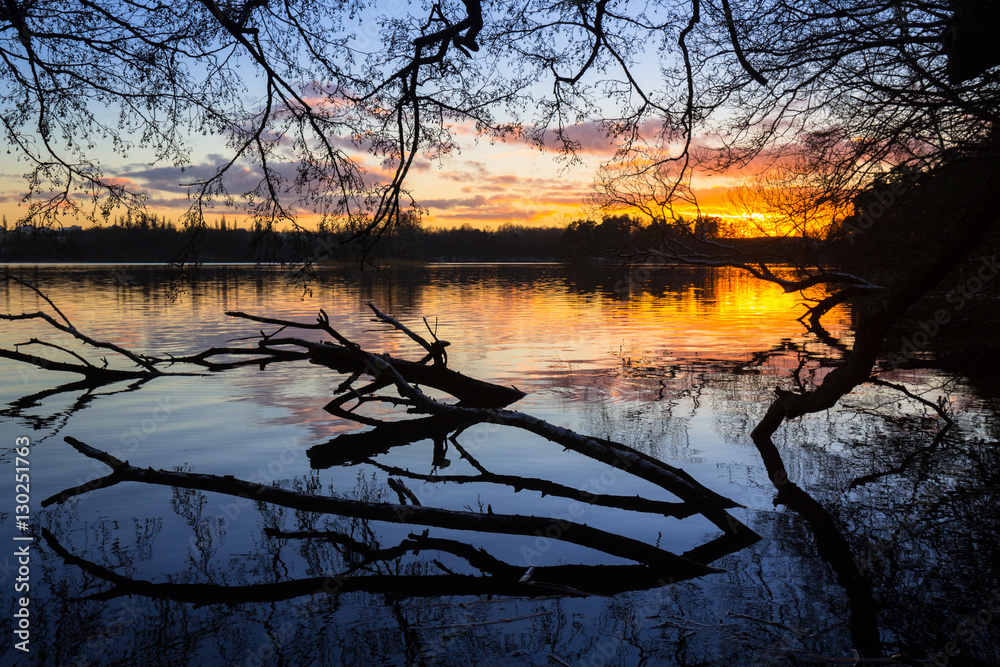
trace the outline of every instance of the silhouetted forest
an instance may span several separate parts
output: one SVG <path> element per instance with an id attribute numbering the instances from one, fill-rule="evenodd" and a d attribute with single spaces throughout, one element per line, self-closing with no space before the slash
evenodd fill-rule
<path id="1" fill-rule="evenodd" d="M 170 221 L 152 215 L 132 224 L 117 224 L 89 229 L 72 226 L 60 229 L 4 226 L 0 234 L 0 262 L 261 262 L 295 261 L 318 256 L 327 248 L 331 249 L 332 260 L 349 259 L 348 249 L 340 249 L 336 233 L 303 231 L 269 232 L 239 228 L 222 219 L 213 226 L 195 230 L 185 229 Z M 375 249 L 377 258 L 422 261 L 474 262 L 559 260 L 567 257 L 564 240 L 565 230 L 557 227 L 534 228 L 507 224 L 493 230 L 481 230 L 466 226 L 448 229 L 424 229 L 409 226 L 386 236 Z"/>
<path id="2" fill-rule="evenodd" d="M 192 231 L 162 217 L 151 215 L 130 223 L 118 219 L 113 225 L 87 229 L 76 226 L 56 228 L 22 226 L 0 230 L 0 262 L 293 262 L 327 255 L 332 261 L 351 260 L 351 248 L 341 248 L 336 231 L 301 231 L 275 232 L 240 228 L 222 218 L 213 225 Z M 506 224 L 489 231 L 466 226 L 443 229 L 405 225 L 386 235 L 372 251 L 374 258 L 385 261 L 476 262 L 642 260 L 644 251 L 662 247 L 665 234 L 675 233 L 669 228 L 621 215 L 604 217 L 601 221 L 577 220 L 564 227 L 534 227 Z M 802 239 L 728 239 L 766 261 L 786 261 L 800 251 Z M 691 223 L 699 233 L 718 225 L 711 217 Z M 702 250 L 709 255 L 720 255 L 721 249 L 706 245 Z"/>
<path id="3" fill-rule="evenodd" d="M 563 227 L 531 227 L 509 223 L 487 231 L 466 225 L 450 228 L 427 228 L 406 220 L 384 236 L 369 253 L 375 261 L 455 262 L 588 261 L 648 261 L 667 264 L 665 248 L 680 245 L 715 263 L 752 256 L 754 262 L 794 264 L 811 262 L 859 271 L 878 282 L 886 273 L 918 260 L 923 242 L 939 223 L 940 213 L 930 203 L 942 188 L 953 186 L 947 178 L 921 179 L 912 174 L 895 174 L 854 198 L 855 213 L 831 227 L 823 238 L 782 237 L 727 238 L 729 222 L 708 216 L 689 221 L 680 220 L 667 225 L 623 215 L 609 215 L 600 220 L 576 220 Z M 212 224 L 192 230 L 155 214 L 115 220 L 111 225 L 86 229 L 77 225 L 60 228 L 2 225 L 0 229 L 0 262 L 221 262 L 249 262 L 350 261 L 357 250 L 340 244 L 340 235 L 334 230 L 279 232 L 241 228 L 222 217 Z"/>

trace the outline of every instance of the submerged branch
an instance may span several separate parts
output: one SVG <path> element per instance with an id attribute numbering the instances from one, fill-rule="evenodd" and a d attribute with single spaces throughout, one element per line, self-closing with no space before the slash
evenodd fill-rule
<path id="1" fill-rule="evenodd" d="M 851 633 L 856 646 L 865 657 L 878 657 L 882 653 L 875 603 L 868 580 L 835 520 L 823 506 L 790 480 L 773 439 L 774 434 L 786 420 L 829 409 L 861 383 L 872 381 L 871 374 L 880 356 L 886 337 L 910 307 L 953 270 L 996 224 L 1000 194 L 994 186 L 980 192 L 980 198 L 969 214 L 952 218 L 954 225 L 933 249 L 890 289 L 886 290 L 881 301 L 872 305 L 856 327 L 853 347 L 845 353 L 841 364 L 829 373 L 814 390 L 795 393 L 781 390 L 751 434 L 778 493 L 778 498 L 805 518 L 816 536 L 818 549 L 837 574 L 838 582 L 845 589 L 851 604 Z M 940 408 L 939 413 L 947 423 L 931 446 L 936 446 L 951 421 Z"/>
<path id="2" fill-rule="evenodd" d="M 849 626 L 854 647 L 866 658 L 881 657 L 881 644 L 877 613 L 878 609 L 867 574 L 833 516 L 817 501 L 801 488 L 790 480 L 780 454 L 770 437 L 759 432 L 754 434 L 754 441 L 761 455 L 769 476 L 777 491 L 777 501 L 785 504 L 801 516 L 808 524 L 816 540 L 816 546 L 820 555 L 831 567 L 836 576 L 838 584 L 846 591 L 850 610 Z"/>
<path id="3" fill-rule="evenodd" d="M 425 549 L 446 551 L 468 560 L 471 565 L 487 573 L 483 575 L 462 574 L 430 575 L 355 574 L 354 569 L 332 575 L 269 583 L 243 585 L 160 583 L 130 578 L 75 555 L 62 546 L 51 532 L 43 528 L 43 537 L 51 548 L 67 563 L 77 566 L 87 573 L 112 584 L 112 588 L 83 599 L 108 600 L 127 595 L 140 595 L 148 598 L 170 600 L 196 604 L 229 604 L 278 601 L 313 595 L 336 595 L 353 592 L 388 594 L 398 597 L 439 597 L 444 595 L 483 596 L 549 597 L 556 593 L 567 595 L 611 595 L 628 591 L 649 590 L 682 580 L 682 576 L 665 578 L 653 568 L 640 565 L 566 565 L 533 567 L 529 579 L 524 578 L 525 569 L 509 565 L 473 548 L 456 542 L 422 537 L 418 540 L 409 539 L 399 547 L 384 551 L 387 558 Z"/>
<path id="4" fill-rule="evenodd" d="M 46 313 L 40 311 L 32 313 L 10 314 L 0 314 L 0 319 L 11 321 L 34 319 L 41 319 L 57 330 L 67 333 L 88 345 L 98 349 L 105 349 L 113 351 L 123 356 L 144 369 L 148 375 L 158 375 L 163 372 L 155 368 L 150 359 L 134 353 L 113 343 L 97 340 L 81 332 L 70 324 L 62 324 Z"/>
<path id="5" fill-rule="evenodd" d="M 83 375 L 88 386 L 95 386 L 130 379 L 147 378 L 152 375 L 146 371 L 140 370 L 122 370 L 95 366 L 91 364 L 60 362 L 13 350 L 0 349 L 0 357 L 6 358 L 30 364 L 44 370 L 67 372 Z"/>
<path id="6" fill-rule="evenodd" d="M 229 311 L 228 316 L 281 326 L 274 334 L 260 333 L 253 347 L 214 347 L 185 357 L 143 358 L 148 365 L 188 363 L 215 370 L 282 361 L 306 360 L 349 375 L 337 388 L 326 409 L 347 418 L 377 426 L 370 433 L 341 436 L 340 445 L 351 439 L 352 451 L 346 458 L 330 445 L 311 448 L 309 455 L 315 467 L 366 458 L 427 436 L 435 440 L 435 466 L 446 466 L 447 438 L 480 473 L 474 476 L 422 476 L 407 470 L 383 466 L 398 477 L 388 479 L 401 501 L 397 504 L 364 502 L 326 496 L 315 496 L 224 476 L 139 468 L 73 438 L 65 440 L 83 454 L 109 466 L 113 471 L 104 477 L 63 491 L 43 501 L 43 507 L 122 482 L 153 484 L 235 495 L 302 511 L 334 514 L 358 519 L 559 540 L 643 564 L 674 580 L 721 571 L 706 564 L 718 557 L 756 542 L 760 537 L 725 510 L 737 505 L 699 484 L 688 473 L 614 441 L 588 437 L 503 407 L 525 396 L 519 390 L 471 378 L 448 368 L 444 349 L 448 344 L 431 331 L 432 343 L 369 304 L 376 316 L 419 343 L 429 354 L 418 362 L 370 353 L 333 328 L 327 315 L 322 309 L 313 324 Z M 722 536 L 682 557 L 646 543 L 568 520 L 531 516 L 457 511 L 421 506 L 417 496 L 405 486 L 402 478 L 436 481 L 496 483 L 569 498 L 583 503 L 678 517 L 701 513 L 723 532 Z M 492 423 L 522 430 L 653 483 L 677 496 L 681 502 L 665 502 L 589 493 L 544 480 L 491 474 L 455 441 L 456 435 L 470 425 Z M 352 412 L 368 402 L 387 404 L 430 418 L 389 423 Z M 149 378 L 149 370 L 123 371 L 96 367 L 81 359 L 82 364 L 63 364 L 59 367 L 107 377 Z M 333 338 L 333 342 L 278 335 L 286 329 L 320 330 Z M 431 398 L 419 387 L 431 387 L 458 399 L 454 404 Z M 17 351 L 7 355 L 40 364 L 48 362 Z M 365 375 L 372 380 L 356 390 L 353 385 Z M 350 411 L 344 407 L 352 400 L 357 402 Z"/>
<path id="7" fill-rule="evenodd" d="M 86 456 L 100 461 L 111 467 L 113 472 L 101 487 L 125 481 L 201 490 L 248 498 L 298 510 L 331 514 L 392 523 L 417 524 L 453 529 L 530 536 L 542 535 L 642 563 L 676 576 L 697 576 L 721 571 L 630 538 L 614 534 L 583 524 L 534 516 L 485 514 L 408 505 L 366 502 L 326 496 L 315 496 L 225 476 L 138 468 L 71 437 L 65 437 L 66 442 Z M 84 493 L 79 486 L 54 495 L 41 502 L 43 507 L 64 502 L 70 497 Z"/>
<path id="8" fill-rule="evenodd" d="M 372 465 L 390 474 L 432 483 L 489 483 L 510 486 L 515 492 L 526 490 L 539 492 L 543 496 L 551 496 L 568 498 L 582 503 L 683 519 L 699 512 L 687 503 L 670 502 L 647 499 L 640 496 L 618 496 L 607 494 L 597 494 L 542 479 L 485 472 L 478 475 L 446 475 L 417 473 L 409 470 L 372 461 Z"/>

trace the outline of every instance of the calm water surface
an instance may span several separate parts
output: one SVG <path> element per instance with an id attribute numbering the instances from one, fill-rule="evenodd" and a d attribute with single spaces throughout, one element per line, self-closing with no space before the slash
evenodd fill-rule
<path id="1" fill-rule="evenodd" d="M 236 502 L 230 496 L 158 486 L 123 483 L 41 510 L 41 499 L 109 472 L 62 441 L 68 435 L 145 467 L 233 476 L 319 494 L 395 503 L 388 476 L 478 475 L 454 445 L 441 454 L 429 439 L 382 453 L 365 462 L 313 470 L 306 449 L 362 428 L 322 410 L 344 377 L 304 361 L 54 393 L 47 391 L 78 378 L 0 359 L 4 478 L 13 480 L 13 438 L 30 436 L 33 521 L 49 530 L 68 558 L 44 539 L 33 544 L 31 656 L 4 647 L 4 661 L 25 664 L 329 665 L 352 664 L 567 664 L 578 665 L 823 664 L 852 657 L 861 624 L 873 625 L 887 655 L 904 654 L 903 664 L 998 664 L 998 631 L 989 605 L 998 610 L 998 425 L 995 396 L 978 383 L 927 369 L 886 376 L 952 412 L 956 425 L 948 430 L 930 407 L 889 388 L 862 386 L 833 410 L 785 424 L 775 437 L 790 477 L 829 514 L 836 538 L 817 529 L 817 521 L 779 501 L 749 434 L 778 388 L 809 387 L 826 373 L 837 351 L 809 336 L 795 319 L 803 310 L 795 298 L 731 270 L 659 269 L 616 276 L 603 267 L 440 265 L 374 274 L 323 273 L 303 291 L 279 268 L 208 267 L 175 294 L 159 267 L 15 267 L 17 274 L 41 287 L 75 325 L 92 336 L 152 355 L 183 355 L 277 329 L 224 316 L 227 309 L 310 322 L 322 307 L 338 330 L 371 351 L 420 357 L 411 341 L 370 321 L 369 301 L 417 329 L 423 319 L 449 342 L 450 367 L 528 393 L 514 408 L 577 431 L 622 442 L 685 470 L 701 483 L 745 506 L 732 512 L 763 540 L 715 562 L 725 573 L 615 595 L 523 597 L 415 593 L 411 588 L 227 604 L 223 588 L 216 603 L 197 605 L 160 595 L 124 594 L 76 558 L 137 582 L 250 586 L 337 574 L 353 561 L 341 543 L 266 533 L 336 530 L 373 548 L 390 548 L 418 529 Z M 481 423 L 457 437 L 491 473 L 532 477 L 616 495 L 677 500 L 661 488 L 513 428 Z M 430 507 L 555 517 L 568 511 L 573 500 L 493 483 L 463 484 L 408 478 L 405 483 Z M 702 516 L 679 519 L 588 505 L 578 521 L 681 553 L 719 535 Z M 591 549 L 536 538 L 431 529 L 431 536 L 465 541 L 515 565 L 620 564 L 628 562 Z M 423 551 L 369 567 L 365 574 L 429 576 L 461 571 L 461 559 Z M 829 556 L 830 539 L 847 544 L 872 595 L 866 611 Z M 3 323 L 0 342 L 6 349 L 41 335 L 98 360 L 92 352 L 34 322 Z M 0 297 L 2 312 L 31 312 L 49 307 L 34 293 L 7 282 Z M 830 334 L 850 343 L 850 312 L 842 309 L 826 316 Z M 13 482 L 0 518 L 6 537 L 13 534 Z M 9 592 L 15 576 L 8 556 L 1 574 Z M 57 358 L 55 350 L 23 348 Z"/>

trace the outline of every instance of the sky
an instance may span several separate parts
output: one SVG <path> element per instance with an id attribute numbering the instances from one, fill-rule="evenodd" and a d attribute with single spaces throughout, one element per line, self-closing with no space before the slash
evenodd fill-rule
<path id="1" fill-rule="evenodd" d="M 437 160 L 417 158 L 406 183 L 418 203 L 428 211 L 423 225 L 434 228 L 468 225 L 486 230 L 507 223 L 528 226 L 564 226 L 572 221 L 594 216 L 594 210 L 587 205 L 592 192 L 591 184 L 600 165 L 613 155 L 614 146 L 595 125 L 575 127 L 574 139 L 581 143 L 578 165 L 559 160 L 553 150 L 542 151 L 520 140 L 492 144 L 485 140 L 476 141 L 473 130 L 458 128 L 461 150 Z M 178 167 L 142 161 L 140 155 L 124 160 L 112 155 L 105 163 L 107 176 L 146 193 L 148 211 L 178 222 L 189 204 L 184 183 L 209 175 L 224 158 L 224 146 L 201 142 L 202 151 L 183 172 Z M 21 202 L 27 187 L 23 175 L 27 164 L 8 158 L 0 168 L 0 212 L 12 226 L 26 209 Z M 726 192 L 739 181 L 739 175 L 701 176 L 696 186 L 704 214 L 726 213 Z M 225 215 L 229 223 L 241 219 L 241 211 L 219 205 L 207 216 L 210 224 Z M 249 169 L 234 171 L 230 180 L 234 191 L 242 185 L 252 186 L 256 180 Z M 316 219 L 304 212 L 301 219 L 306 227 L 314 226 Z M 64 225 L 81 223 L 67 217 Z"/>
<path id="2" fill-rule="evenodd" d="M 435 162 L 420 156 L 413 165 L 406 184 L 417 203 L 428 211 L 423 223 L 428 227 L 453 227 L 467 225 L 479 228 L 493 228 L 506 223 L 529 226 L 563 226 L 574 220 L 596 216 L 594 210 L 587 205 L 598 168 L 614 154 L 614 146 L 597 125 L 590 123 L 572 127 L 571 137 L 580 143 L 579 164 L 569 165 L 558 160 L 555 150 L 541 151 L 520 138 L 494 144 L 477 139 L 472 125 L 454 127 L 462 149 Z M 226 146 L 219 136 L 195 136 L 190 140 L 194 151 L 185 172 L 171 165 L 153 162 L 151 153 L 134 148 L 126 159 L 117 155 L 97 137 L 94 153 L 105 167 L 105 177 L 146 194 L 148 212 L 179 222 L 189 205 L 185 183 L 210 176 L 218 165 L 228 161 Z M 27 209 L 21 202 L 28 188 L 23 176 L 29 165 L 9 153 L 0 162 L 0 212 L 12 225 Z M 740 174 L 707 176 L 702 173 L 694 183 L 703 214 L 712 215 L 729 213 L 725 200 L 726 191 L 739 182 Z M 229 179 L 231 193 L 254 187 L 259 179 L 251 170 L 232 170 Z M 219 204 L 207 215 L 210 224 L 225 216 L 230 224 L 243 218 L 242 212 Z M 304 211 L 300 219 L 306 227 L 313 227 L 318 219 Z M 116 114 L 110 109 L 100 108 L 94 112 L 105 115 L 111 125 Z M 648 68 L 637 65 L 635 72 L 659 72 L 654 62 Z M 382 7 L 384 11 L 406 12 L 405 6 Z M 371 18 L 359 17 L 363 26 L 378 25 Z M 362 153 L 373 172 L 383 171 Z M 349 145 L 348 137 L 339 137 L 338 145 Z M 83 222 L 66 217 L 65 225 Z M 694 217 L 695 210 L 684 211 L 686 217 Z M 246 81 L 250 88 L 260 84 Z"/>

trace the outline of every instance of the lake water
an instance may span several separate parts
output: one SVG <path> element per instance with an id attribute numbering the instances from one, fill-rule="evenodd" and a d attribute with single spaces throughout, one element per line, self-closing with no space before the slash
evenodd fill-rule
<path id="1" fill-rule="evenodd" d="M 512 408 L 585 434 L 615 440 L 684 470 L 706 487 L 742 505 L 730 512 L 762 539 L 711 563 L 725 571 L 666 585 L 622 585 L 609 592 L 593 567 L 570 587 L 590 595 L 552 588 L 533 596 L 466 586 L 478 570 L 446 548 L 375 559 L 352 572 L 357 587 L 328 594 L 295 585 L 357 567 L 362 554 L 394 547 L 425 528 L 325 515 L 195 490 L 126 482 L 41 509 L 41 499 L 110 472 L 63 441 L 68 435 L 144 468 L 223 475 L 311 493 L 378 502 L 398 502 L 386 479 L 399 477 L 426 507 L 547 517 L 573 512 L 576 521 L 681 554 L 720 534 L 703 516 L 676 518 L 613 507 L 574 504 L 574 499 L 490 480 L 454 480 L 488 473 L 669 502 L 678 500 L 662 488 L 510 426 L 479 424 L 462 431 L 455 444 L 424 439 L 356 461 L 315 468 L 307 449 L 368 428 L 323 411 L 344 376 L 304 360 L 51 393 L 77 377 L 0 358 L 0 467 L 9 489 L 0 517 L 5 543 L 15 546 L 14 438 L 29 437 L 31 489 L 30 655 L 5 640 L 3 664 L 76 665 L 402 665 L 704 665 L 827 664 L 852 658 L 860 637 L 874 632 L 884 656 L 901 654 L 900 664 L 1000 664 L 1000 543 L 997 397 L 983 383 L 926 368 L 883 376 L 951 413 L 956 424 L 948 430 L 932 408 L 892 388 L 865 384 L 830 411 L 785 423 L 774 437 L 790 478 L 822 507 L 822 518 L 780 502 L 749 434 L 779 388 L 809 387 L 822 378 L 839 352 L 809 335 L 796 319 L 804 309 L 795 297 L 733 270 L 639 268 L 622 275 L 600 266 L 518 265 L 433 265 L 371 273 L 322 272 L 303 290 L 282 268 L 208 267 L 179 285 L 154 266 L 18 266 L 12 271 L 41 288 L 74 324 L 92 337 L 154 356 L 191 354 L 213 346 L 254 344 L 253 337 L 278 327 L 226 317 L 229 310 L 310 323 L 322 307 L 337 330 L 369 351 L 419 359 L 419 347 L 371 319 L 368 301 L 420 332 L 426 322 L 447 341 L 450 368 L 527 393 Z M 557 540 L 430 527 L 427 537 L 471 545 L 517 567 L 628 565 L 624 558 Z M 100 365 L 100 355 L 32 320 L 2 323 L 0 345 L 8 349 L 36 337 L 66 346 Z M 8 280 L 0 297 L 1 312 L 53 311 L 34 293 Z M 17 559 L 8 546 L 0 574 L 11 614 L 16 607 Z M 828 332 L 849 345 L 852 313 L 843 307 L 826 316 Z M 844 577 L 831 554 L 845 547 L 856 559 L 857 577 Z M 33 344 L 20 350 L 71 362 L 67 354 Z M 385 406 L 368 410 L 371 416 L 406 417 Z M 109 352 L 110 366 L 129 367 Z"/>

